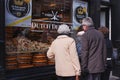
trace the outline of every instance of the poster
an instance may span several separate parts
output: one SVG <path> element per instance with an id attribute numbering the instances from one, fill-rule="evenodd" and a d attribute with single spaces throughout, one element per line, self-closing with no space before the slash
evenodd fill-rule
<path id="1" fill-rule="evenodd" d="M 74 0 L 73 3 L 73 20 L 72 18 L 73 25 L 73 29 L 76 29 L 81 25 L 82 19 L 88 16 L 88 10 L 87 12 L 88 7 L 88 3 L 87 2 L 79 1 Z"/>
<path id="2" fill-rule="evenodd" d="M 13 26 L 26 27 L 30 27 L 31 25 L 31 20 L 32 6 L 32 0 L 5 0 L 5 26 Z"/>

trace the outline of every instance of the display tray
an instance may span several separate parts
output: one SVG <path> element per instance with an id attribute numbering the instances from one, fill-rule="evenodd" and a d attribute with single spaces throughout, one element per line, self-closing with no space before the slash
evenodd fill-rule
<path id="1" fill-rule="evenodd" d="M 19 52 L 8 52 L 6 56 L 6 69 L 8 70 L 12 69 L 11 70 L 23 68 L 38 67 L 43 66 L 54 65 L 54 61 L 52 60 L 48 60 L 46 52 L 40 51 L 31 51 L 33 52 L 29 51 L 21 51 Z M 13 62 L 14 60 L 16 64 L 13 64 Z M 14 65 L 16 66 L 13 66 Z"/>
<path id="2" fill-rule="evenodd" d="M 38 50 L 40 51 L 22 51 L 10 52 L 5 52 L 8 54 L 12 54 L 23 53 L 27 53 L 25 54 L 29 53 L 27 54 L 32 53 L 37 53 L 35 52 L 39 53 L 38 52 L 40 53 L 45 51 L 41 50 Z M 46 50 L 47 50 L 47 49 L 46 48 Z"/>

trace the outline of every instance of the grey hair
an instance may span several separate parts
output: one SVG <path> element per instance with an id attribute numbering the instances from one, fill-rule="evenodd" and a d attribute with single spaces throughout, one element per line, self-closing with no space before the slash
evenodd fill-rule
<path id="1" fill-rule="evenodd" d="M 68 25 L 64 24 L 63 24 L 61 25 L 60 25 L 57 31 L 59 34 L 69 34 L 70 33 L 70 29 Z"/>
<path id="2" fill-rule="evenodd" d="M 89 26 L 89 27 L 94 25 L 92 18 L 88 17 L 84 18 L 82 21 L 82 25 L 84 25 Z"/>

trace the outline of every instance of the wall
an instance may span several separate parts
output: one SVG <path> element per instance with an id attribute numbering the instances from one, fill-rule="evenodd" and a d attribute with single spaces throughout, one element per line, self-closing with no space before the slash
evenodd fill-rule
<path id="1" fill-rule="evenodd" d="M 105 12 L 101 12 L 100 15 L 100 25 L 105 26 L 106 25 L 105 22 Z"/>
<path id="2" fill-rule="evenodd" d="M 120 19 L 119 21 L 120 17 L 120 4 L 119 6 L 120 0 L 111 0 L 111 34 L 113 43 L 115 47 L 118 46 L 118 43 L 117 44 L 116 46 L 116 41 L 119 42 L 120 44 Z"/>
<path id="3" fill-rule="evenodd" d="M 5 28 L 4 23 L 4 10 L 3 5 L 4 7 L 4 0 L 0 0 L 0 80 L 5 80 L 4 77 L 4 67 L 3 69 L 4 65 L 4 55 L 5 51 L 4 44 L 5 44 L 4 39 L 4 28 L 5 30 L 4 26 Z"/>
<path id="4" fill-rule="evenodd" d="M 92 18 L 94 22 L 94 23 L 96 30 L 99 26 L 100 28 L 100 4 L 101 0 L 91 0 L 87 1 L 89 2 L 89 13 L 88 13 L 91 18 L 92 16 Z"/>
<path id="5" fill-rule="evenodd" d="M 4 17 L 4 7 L 3 9 L 4 3 L 3 5 L 4 1 L 0 0 L 0 50 L 1 48 L 0 53 L 0 66 L 2 66 L 4 64 L 3 57 L 5 50 L 4 52 L 5 48 L 4 50 L 4 45 L 5 41 L 4 43 L 4 35 L 5 37 L 4 28 L 5 30 L 4 26 L 5 28 L 4 22 L 5 24 Z"/>

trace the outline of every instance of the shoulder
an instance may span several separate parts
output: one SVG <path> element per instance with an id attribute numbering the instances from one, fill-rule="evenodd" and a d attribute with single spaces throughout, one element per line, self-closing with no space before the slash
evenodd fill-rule
<path id="1" fill-rule="evenodd" d="M 68 42 L 72 43 L 76 41 L 72 38 L 70 36 L 68 39 Z"/>

